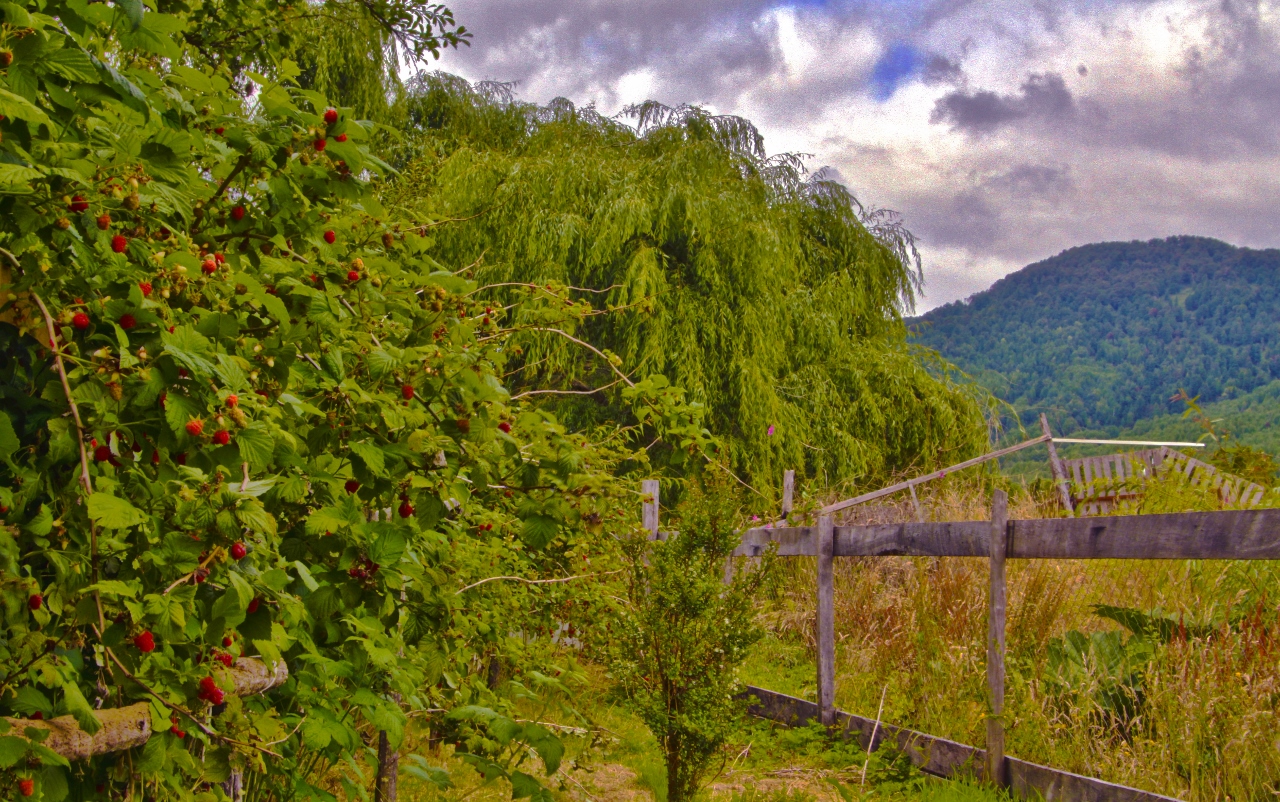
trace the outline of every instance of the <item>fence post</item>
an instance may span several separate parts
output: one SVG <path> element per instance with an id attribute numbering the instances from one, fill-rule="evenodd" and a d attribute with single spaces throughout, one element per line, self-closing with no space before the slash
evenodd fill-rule
<path id="1" fill-rule="evenodd" d="M 1005 564 L 1008 545 L 1007 493 L 996 489 L 993 499 L 992 519 L 989 540 L 990 571 L 989 610 L 989 627 L 987 645 L 987 676 L 989 696 L 989 709 L 986 724 L 986 778 L 998 786 L 1006 786 L 1004 747 L 1004 728 L 1005 656 L 1007 602 Z"/>
<path id="2" fill-rule="evenodd" d="M 927 520 L 922 506 L 918 499 L 915 489 L 915 484 L 909 486 L 910 495 L 913 503 L 917 518 L 917 521 L 923 523 Z"/>
<path id="3" fill-rule="evenodd" d="M 815 532 L 817 539 L 817 581 L 818 701 L 821 723 L 827 727 L 835 725 L 834 701 L 835 691 L 834 607 L 833 566 L 834 527 L 833 518 L 830 514 L 820 517 Z"/>
<path id="4" fill-rule="evenodd" d="M 642 495 L 644 499 L 642 510 L 642 520 L 644 528 L 650 533 L 650 539 L 659 539 L 659 481 L 655 479 L 642 481 Z"/>
<path id="5" fill-rule="evenodd" d="M 794 470 L 787 470 L 784 474 L 782 497 L 781 514 L 784 524 L 793 509 L 793 502 L 795 475 Z"/>
<path id="6" fill-rule="evenodd" d="M 1062 462 L 1059 457 L 1053 439 L 1046 440 L 1048 449 L 1051 471 L 1060 493 L 1062 503 L 1069 516 L 1074 517 L 1074 511 L 1070 491 L 1070 481 L 1067 476 Z M 1046 414 L 1041 412 L 1040 419 L 1042 433 L 1051 439 L 1052 435 Z"/>
<path id="7" fill-rule="evenodd" d="M 390 746 L 387 733 L 380 730 L 378 744 L 378 766 L 375 789 L 375 802 L 397 802 L 398 768 L 399 756 L 398 752 Z"/>

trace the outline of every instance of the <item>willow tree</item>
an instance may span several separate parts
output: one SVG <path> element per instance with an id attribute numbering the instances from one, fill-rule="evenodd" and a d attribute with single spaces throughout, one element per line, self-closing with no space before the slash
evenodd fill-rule
<path id="1" fill-rule="evenodd" d="M 908 343 L 902 318 L 921 287 L 919 260 L 910 236 L 892 214 L 864 209 L 845 188 L 822 173 L 808 175 L 794 156 L 766 157 L 761 135 L 749 122 L 692 107 L 636 106 L 615 120 L 560 99 L 544 107 L 516 102 L 505 85 L 476 85 L 439 73 L 413 80 L 403 107 L 412 131 L 401 148 L 402 178 L 391 190 L 397 203 L 418 206 L 443 263 L 468 265 L 493 294 L 495 310 L 513 294 L 535 290 L 500 284 L 564 285 L 579 288 L 581 301 L 615 312 L 587 318 L 580 331 L 545 331 L 532 321 L 502 320 L 505 326 L 522 329 L 523 362 L 512 379 L 562 389 L 546 401 L 577 425 L 625 419 L 621 370 L 639 375 L 661 374 L 707 407 L 711 428 L 723 438 L 731 465 L 754 485 L 772 488 L 787 467 L 803 470 L 827 483 L 876 481 L 891 473 L 963 459 L 983 449 L 987 437 L 981 399 L 935 355 Z M 585 361 L 568 337 L 578 337 L 602 348 L 600 358 Z"/>

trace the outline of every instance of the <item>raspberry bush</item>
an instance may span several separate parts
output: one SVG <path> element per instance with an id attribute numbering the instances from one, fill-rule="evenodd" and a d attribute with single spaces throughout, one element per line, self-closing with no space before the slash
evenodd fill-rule
<path id="1" fill-rule="evenodd" d="M 370 146 L 376 127 L 295 82 L 300 70 L 285 59 L 258 75 L 206 57 L 190 25 L 208 11 L 157 13 L 137 1 L 21 0 L 1 5 L 0 60 L 0 354 L 0 712 L 15 719 L 72 715 L 85 731 L 98 727 L 93 710 L 148 701 L 155 735 L 141 748 L 70 765 L 12 724 L 0 723 L 0 771 L 41 799 L 215 799 L 234 768 L 243 772 L 249 799 L 306 799 L 364 795 L 372 782 L 366 757 L 377 738 L 398 747 L 410 716 L 419 713 L 491 778 L 507 778 L 518 796 L 544 795 L 534 775 L 555 772 L 562 748 L 545 728 L 515 724 L 488 680 L 488 666 L 500 660 L 524 696 L 556 696 L 567 691 L 544 665 L 545 639 L 571 595 L 590 603 L 589 582 L 533 585 L 502 578 L 605 574 L 617 559 L 604 532 L 628 527 L 635 498 L 616 477 L 645 463 L 645 450 L 627 445 L 663 436 L 683 452 L 705 444 L 697 409 L 659 377 L 626 384 L 642 432 L 575 434 L 502 386 L 516 333 L 532 329 L 572 333 L 590 309 L 559 285 L 527 285 L 501 308 L 461 269 L 432 260 L 431 219 L 381 204 L 377 189 L 392 172 Z M 288 664 L 290 681 L 266 695 L 240 699 L 231 692 L 226 670 L 245 655 Z M 449 777 L 420 760 L 412 773 L 441 786 Z M 581 342 L 583 359 L 609 359 Z"/>

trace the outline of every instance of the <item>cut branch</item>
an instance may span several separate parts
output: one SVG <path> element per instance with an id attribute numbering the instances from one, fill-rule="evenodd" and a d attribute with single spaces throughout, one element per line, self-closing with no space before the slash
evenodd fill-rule
<path id="1" fill-rule="evenodd" d="M 620 570 L 606 572 L 572 576 L 552 579 L 534 580 L 513 576 L 501 576 L 489 577 L 455 591 L 455 595 L 460 595 L 466 591 L 493 581 L 514 581 L 532 585 L 563 583 L 575 580 L 600 576 L 606 576 L 622 572 Z"/>

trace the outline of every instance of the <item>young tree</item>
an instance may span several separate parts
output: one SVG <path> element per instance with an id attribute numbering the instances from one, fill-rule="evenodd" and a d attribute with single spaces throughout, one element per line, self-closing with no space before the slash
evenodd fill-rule
<path id="1" fill-rule="evenodd" d="M 739 500 L 722 471 L 710 474 L 704 487 L 693 487 L 678 511 L 678 532 L 669 533 L 665 540 L 649 541 L 641 534 L 627 544 L 627 603 L 609 630 L 609 654 L 614 680 L 661 745 L 667 772 L 668 802 L 690 801 L 706 778 L 726 737 L 746 706 L 737 696 L 742 687 L 736 673 L 750 647 L 764 634 L 755 621 L 754 600 L 773 562 L 769 555 L 755 566 L 736 570 L 730 582 L 724 582 L 726 562 L 739 541 Z"/>

